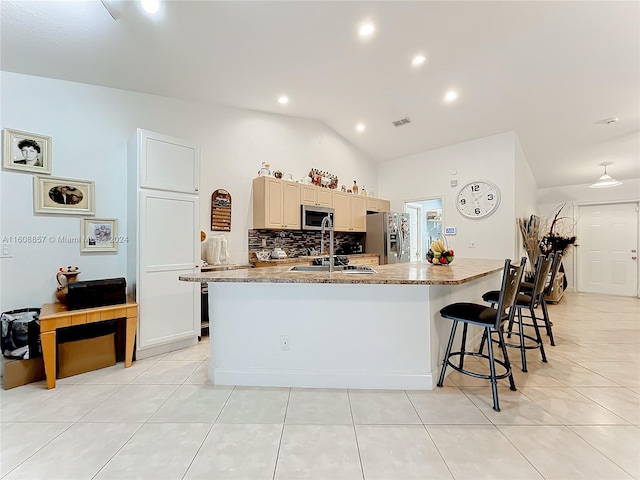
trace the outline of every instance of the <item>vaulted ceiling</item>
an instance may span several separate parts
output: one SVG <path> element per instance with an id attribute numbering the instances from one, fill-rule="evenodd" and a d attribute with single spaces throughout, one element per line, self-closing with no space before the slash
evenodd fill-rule
<path id="1" fill-rule="evenodd" d="M 99 0 L 71 1 L 39 1 L 3 0 L 1 4 L 1 70 L 85 83 L 320 120 L 379 162 L 510 130 L 516 131 L 540 187 L 590 183 L 602 173 L 601 162 L 612 162 L 608 172 L 619 179 L 640 178 L 640 2 L 585 2 L 343 1 L 164 1 L 158 14 L 148 17 L 134 1 L 104 0 L 118 19 L 114 20 Z M 358 27 L 367 20 L 373 23 L 377 30 L 367 39 L 358 36 Z M 447 91 L 456 90 L 460 96 L 449 104 L 442 99 Z M 410 62 L 420 52 L 427 61 L 415 68 Z M 411 123 L 395 128 L 391 122 L 409 116 Z M 615 124 L 596 123 L 611 116 L 619 119 Z M 276 101 L 283 93 L 291 100 L 284 106 Z M 365 132 L 356 132 L 356 123 L 366 124 Z"/>

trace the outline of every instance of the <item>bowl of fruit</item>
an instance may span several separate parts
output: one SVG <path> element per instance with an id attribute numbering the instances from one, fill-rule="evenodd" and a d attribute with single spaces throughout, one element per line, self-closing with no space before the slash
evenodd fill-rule
<path id="1" fill-rule="evenodd" d="M 448 248 L 445 240 L 437 239 L 431 243 L 431 247 L 427 253 L 426 257 L 428 262 L 433 265 L 443 266 L 451 264 L 454 260 L 454 251 Z"/>

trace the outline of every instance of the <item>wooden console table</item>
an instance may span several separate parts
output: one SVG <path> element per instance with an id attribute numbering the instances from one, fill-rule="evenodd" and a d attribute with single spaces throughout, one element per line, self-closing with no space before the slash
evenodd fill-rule
<path id="1" fill-rule="evenodd" d="M 48 389 L 55 388 L 56 384 L 56 359 L 57 335 L 56 330 L 60 328 L 86 324 L 122 318 L 126 319 L 125 332 L 126 336 L 125 357 L 125 368 L 131 367 L 132 363 L 137 326 L 138 304 L 131 298 L 127 297 L 127 302 L 123 304 L 105 306 L 68 311 L 66 306 L 60 303 L 43 304 L 40 314 L 40 332 L 46 379 Z"/>

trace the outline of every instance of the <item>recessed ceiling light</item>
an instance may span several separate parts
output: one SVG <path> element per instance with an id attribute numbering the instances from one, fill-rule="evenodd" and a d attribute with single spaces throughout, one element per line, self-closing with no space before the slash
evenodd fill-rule
<path id="1" fill-rule="evenodd" d="M 154 14 L 158 12 L 159 10 L 160 4 L 159 0 L 141 0 L 141 3 L 144 10 L 149 14 Z"/>
<path id="2" fill-rule="evenodd" d="M 356 125 L 356 130 L 359 132 L 363 132 L 365 129 L 365 125 L 360 123 Z"/>
<path id="3" fill-rule="evenodd" d="M 368 36 L 372 34 L 375 30 L 375 26 L 373 24 L 369 23 L 364 23 L 366 24 L 361 25 L 359 29 L 359 32 L 360 36 Z"/>
<path id="4" fill-rule="evenodd" d="M 447 92 L 444 98 L 445 101 L 450 102 L 451 102 L 457 99 L 458 95 L 457 92 L 453 91 L 448 91 L 450 92 Z"/>
<path id="5" fill-rule="evenodd" d="M 280 96 L 278 99 L 278 103 L 283 104 L 288 104 L 289 100 L 290 99 L 286 96 Z"/>
<path id="6" fill-rule="evenodd" d="M 417 66 L 423 64 L 426 60 L 426 58 L 422 55 L 416 55 L 412 60 L 412 64 L 413 66 Z"/>

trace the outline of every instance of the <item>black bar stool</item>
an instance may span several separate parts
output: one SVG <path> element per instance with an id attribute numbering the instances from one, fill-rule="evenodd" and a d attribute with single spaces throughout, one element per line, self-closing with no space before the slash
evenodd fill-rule
<path id="1" fill-rule="evenodd" d="M 535 264 L 535 274 L 533 283 L 531 284 L 533 288 L 528 294 L 519 293 L 516 298 L 514 309 L 509 320 L 509 325 L 507 331 L 508 338 L 510 338 L 513 331 L 514 324 L 518 326 L 519 344 L 510 343 L 506 343 L 506 346 L 520 349 L 522 364 L 522 371 L 527 373 L 526 350 L 531 349 L 540 349 L 541 356 L 544 363 L 547 363 L 547 360 L 535 313 L 535 308 L 541 303 L 541 299 L 544 295 L 544 289 L 546 280 L 549 274 L 554 257 L 553 252 L 546 257 L 543 255 L 539 256 Z M 491 291 L 483 294 L 483 300 L 491 303 L 492 307 L 498 303 L 500 291 Z M 534 327 L 535 337 L 529 335 L 524 332 L 526 326 Z M 485 332 L 480 345 L 479 352 L 482 353 L 487 337 Z M 523 318 L 531 318 L 532 323 L 525 323 Z M 528 315 L 522 312 L 526 309 L 530 310 Z"/>
<path id="2" fill-rule="evenodd" d="M 544 288 L 544 295 L 542 295 L 539 304 L 543 314 L 543 321 L 545 326 L 546 332 L 549 337 L 551 346 L 555 346 L 554 336 L 552 330 L 552 323 L 549 317 L 546 300 L 545 296 L 551 296 L 557 274 L 558 274 L 562 258 L 562 251 L 560 250 L 555 252 L 555 256 L 551 268 L 551 274 Z M 521 291 L 526 294 L 530 294 L 533 288 L 533 284 L 529 282 L 522 282 Z"/>
<path id="3" fill-rule="evenodd" d="M 520 266 L 511 265 L 511 259 L 505 259 L 501 289 L 500 289 L 497 309 L 473 303 L 457 303 L 449 305 L 440 310 L 441 316 L 454 321 L 442 364 L 442 368 L 437 386 L 442 388 L 447 366 L 451 366 L 454 370 L 473 377 L 487 379 L 491 381 L 493 399 L 493 407 L 494 411 L 500 411 L 497 386 L 497 380 L 508 377 L 511 389 L 515 392 L 516 388 L 503 336 L 504 325 L 510 318 L 521 281 L 527 257 L 523 257 Z M 494 356 L 492 342 L 488 342 L 488 356 L 480 352 L 466 351 L 466 345 L 467 329 L 469 324 L 483 327 L 489 339 L 492 333 L 497 333 L 497 340 L 503 355 L 504 361 L 497 360 Z M 465 356 L 483 357 L 489 361 L 490 375 L 481 374 L 464 369 L 464 362 Z M 463 323 L 463 332 L 460 351 L 456 352 L 451 351 L 457 327 L 459 322 Z M 496 363 L 506 370 L 504 374 L 496 374 Z M 459 357 L 459 364 L 453 364 L 451 357 Z"/>

